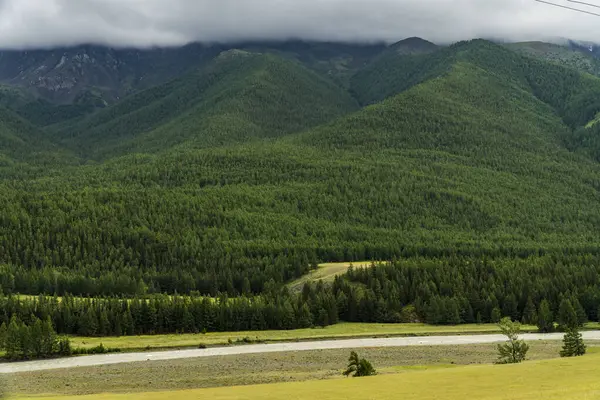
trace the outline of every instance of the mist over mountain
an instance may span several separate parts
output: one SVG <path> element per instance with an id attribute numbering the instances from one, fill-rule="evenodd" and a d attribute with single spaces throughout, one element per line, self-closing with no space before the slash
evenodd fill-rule
<path id="1" fill-rule="evenodd" d="M 370 0 L 308 0 L 300 2 L 291 0 L 225 0 L 217 2 L 208 0 L 47 0 L 1 0 L 0 5 L 0 48 L 22 49 L 49 48 L 87 44 L 98 44 L 114 47 L 131 47 L 178 46 L 193 42 L 236 42 L 242 40 L 287 40 L 291 38 L 312 41 L 337 41 L 370 43 L 380 41 L 392 43 L 403 37 L 418 36 L 436 42 L 449 43 L 476 37 L 497 38 L 512 40 L 542 40 L 556 36 L 598 41 L 600 30 L 597 17 L 527 0 Z"/>

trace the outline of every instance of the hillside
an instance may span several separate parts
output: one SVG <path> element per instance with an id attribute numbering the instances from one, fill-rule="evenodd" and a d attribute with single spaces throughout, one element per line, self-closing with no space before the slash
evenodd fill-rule
<path id="1" fill-rule="evenodd" d="M 560 65 L 576 69 L 582 72 L 586 72 L 596 76 L 600 75 L 600 60 L 592 55 L 589 51 L 585 52 L 562 45 L 540 42 L 522 42 L 506 44 L 506 47 L 523 55 L 554 63 Z"/>
<path id="2" fill-rule="evenodd" d="M 296 63 L 273 56 L 234 51 L 226 53 L 209 66 L 170 83 L 142 93 L 73 125 L 81 127 L 69 141 L 110 159 L 13 184 L 3 211 L 5 220 L 0 229 L 0 255 L 19 292 L 58 291 L 97 294 L 196 290 L 203 294 L 262 292 L 273 283 L 285 283 L 304 274 L 317 262 L 384 260 L 396 257 L 457 255 L 517 257 L 541 253 L 560 253 L 567 248 L 575 254 L 587 254 L 598 246 L 600 167 L 585 151 L 573 153 L 567 145 L 578 138 L 573 133 L 589 123 L 600 110 L 600 80 L 573 70 L 521 56 L 487 41 L 475 41 L 401 59 L 388 70 L 382 63 L 376 73 L 383 83 L 401 71 L 416 78 L 394 90 L 373 91 L 373 97 L 386 99 L 359 111 L 342 89 Z"/>
<path id="3" fill-rule="evenodd" d="M 247 50 L 252 52 L 269 53 L 298 61 L 321 74 L 331 78 L 341 85 L 346 85 L 350 76 L 370 59 L 386 48 L 383 44 L 369 44 L 371 45 L 297 41 L 292 40 L 281 42 L 258 42 L 223 44 L 209 44 L 193 43 L 182 47 L 141 49 L 114 48 L 88 45 L 66 48 L 21 51 L 11 50 L 0 51 L 0 82 L 25 90 L 28 95 L 58 104 L 84 104 L 100 108 L 117 103 L 126 96 L 167 82 L 208 63 L 221 52 L 233 49 Z"/>
<path id="4" fill-rule="evenodd" d="M 382 100 L 390 95 L 397 93 L 440 73 L 437 69 L 441 68 L 436 61 L 438 54 L 445 54 L 443 49 L 436 53 L 437 46 L 427 41 L 417 38 L 410 38 L 392 45 L 378 56 L 374 58 L 363 68 L 358 71 L 351 79 L 350 90 L 361 104 L 371 104 Z"/>
<path id="5" fill-rule="evenodd" d="M 4 173 L 13 177 L 15 173 L 23 173 L 31 168 L 35 168 L 42 165 L 60 168 L 63 165 L 75 163 L 77 158 L 70 152 L 51 142 L 43 131 L 18 115 L 14 112 L 0 105 L 0 158 Z M 0 104 L 2 104 L 2 92 L 0 92 Z"/>
<path id="6" fill-rule="evenodd" d="M 166 84 L 136 94 L 113 106 L 72 124 L 63 125 L 55 135 L 93 157 L 114 156 L 129 152 L 157 152 L 185 142 L 188 146 L 201 147 L 212 147 L 232 142 L 244 142 L 252 139 L 279 136 L 317 125 L 357 109 L 355 101 L 339 87 L 299 64 L 276 56 L 233 50 L 223 53 L 205 67 Z"/>

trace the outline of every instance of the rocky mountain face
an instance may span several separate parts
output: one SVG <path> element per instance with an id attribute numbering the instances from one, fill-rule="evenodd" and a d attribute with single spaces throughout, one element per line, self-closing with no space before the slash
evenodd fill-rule
<path id="1" fill-rule="evenodd" d="M 313 43 L 297 41 L 274 43 L 249 43 L 230 45 L 205 45 L 197 43 L 175 48 L 133 49 L 117 49 L 92 45 L 46 50 L 20 51 L 0 51 L 0 83 L 24 88 L 36 97 L 58 104 L 91 104 L 102 107 L 112 104 L 129 94 L 166 82 L 194 68 L 204 65 L 221 52 L 233 48 L 247 49 L 256 52 L 267 52 L 294 59 L 321 73 L 329 75 L 342 83 L 348 80 L 350 75 L 385 48 L 384 44 L 361 45 L 351 45 L 332 43 Z"/>
<path id="2" fill-rule="evenodd" d="M 58 103 L 74 103 L 91 100 L 108 105 L 134 91 L 146 88 L 163 82 L 184 72 L 192 66 L 201 63 L 204 59 L 213 55 L 215 51 L 201 45 L 192 45 L 181 48 L 141 50 L 127 50 L 93 46 L 84 46 L 47 50 L 25 51 L 0 51 L 0 82 L 26 88 L 39 97 Z"/>

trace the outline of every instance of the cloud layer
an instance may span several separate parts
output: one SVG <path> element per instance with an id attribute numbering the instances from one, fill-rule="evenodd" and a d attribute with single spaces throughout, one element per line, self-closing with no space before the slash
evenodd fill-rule
<path id="1" fill-rule="evenodd" d="M 564 37 L 600 42 L 600 18 L 550 6 L 530 0 L 0 0 L 0 48 L 37 48 L 91 43 L 115 46 L 138 47 L 179 45 L 194 41 L 225 41 L 299 38 L 338 41 L 394 41 L 411 36 L 418 36 L 444 43 L 477 37 L 491 37 L 512 40 L 531 40 Z M 564 0 L 550 0 L 567 5 L 575 5 Z"/>

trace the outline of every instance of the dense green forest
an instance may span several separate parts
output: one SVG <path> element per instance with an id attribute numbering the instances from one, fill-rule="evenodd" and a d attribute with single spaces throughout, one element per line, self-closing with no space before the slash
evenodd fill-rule
<path id="1" fill-rule="evenodd" d="M 296 60 L 233 49 L 172 81 L 133 95 L 97 112 L 74 108 L 64 114 L 16 108 L 0 110 L 0 286 L 3 293 L 91 296 L 97 300 L 39 301 L 14 310 L 9 296 L 2 319 L 7 323 L 15 312 L 28 325 L 32 314 L 44 322 L 49 315 L 59 333 L 109 334 L 242 329 L 288 328 L 348 321 L 390 321 L 418 319 L 436 323 L 491 321 L 500 314 L 521 319 L 545 299 L 555 311 L 562 298 L 576 299 L 589 319 L 596 319 L 598 296 L 592 289 L 597 273 L 600 175 L 597 116 L 600 111 L 600 79 L 566 67 L 525 56 L 481 39 L 442 48 L 414 38 L 386 49 L 342 84 Z M 308 287 L 300 297 L 285 292 L 284 285 L 325 261 L 399 260 L 391 266 L 351 272 L 331 287 Z M 196 293 L 192 299 L 179 302 L 159 295 Z M 139 320 L 141 314 L 153 314 L 151 322 Z M 200 296 L 222 298 L 213 304 Z M 138 297 L 133 304 L 117 297 Z M 152 305 L 154 311 L 136 310 Z"/>
<path id="2" fill-rule="evenodd" d="M 339 321 L 392 323 L 421 321 L 436 324 L 482 323 L 497 322 L 504 316 L 538 326 L 543 330 L 555 329 L 551 322 L 564 323 L 563 319 L 571 317 L 561 311 L 562 303 L 569 301 L 579 324 L 589 321 L 597 321 L 600 316 L 600 256 L 548 256 L 530 256 L 526 259 L 474 257 L 416 257 L 387 264 L 375 264 L 367 268 L 352 268 L 328 286 L 321 282 L 306 284 L 300 293 L 293 293 L 271 282 L 260 296 L 229 297 L 221 293 L 217 298 L 157 295 L 129 298 L 30 297 L 25 299 L 14 296 L 0 297 L 0 324 L 8 324 L 15 318 L 31 326 L 39 320 L 51 320 L 58 333 L 88 336 L 110 336 L 170 333 L 188 333 L 303 328 L 333 324 Z"/>

